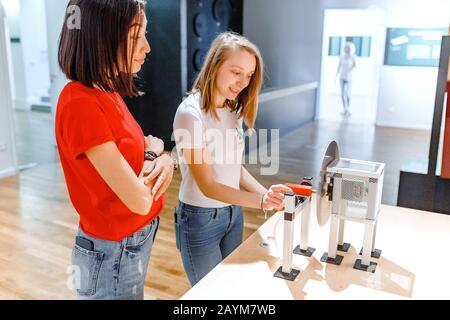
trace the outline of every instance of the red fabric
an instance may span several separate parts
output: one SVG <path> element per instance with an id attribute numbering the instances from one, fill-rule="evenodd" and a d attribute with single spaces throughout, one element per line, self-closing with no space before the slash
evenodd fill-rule
<path id="1" fill-rule="evenodd" d="M 93 88 L 88 88 L 78 82 L 71 82 L 65 86 L 59 97 L 56 118 L 55 133 L 62 166 L 71 200 L 80 217 L 80 227 L 86 233 L 94 237 L 106 240 L 118 241 L 136 232 L 157 217 L 163 208 L 165 200 L 165 196 L 154 202 L 149 214 L 145 216 L 136 214 L 129 210 L 104 181 L 83 152 L 95 146 L 111 141 L 115 142 L 121 153 L 137 176 L 141 171 L 143 166 L 144 144 L 144 134 L 119 95 L 111 93 L 106 93 Z M 113 99 L 119 99 L 120 105 L 115 103 Z"/>
<path id="2" fill-rule="evenodd" d="M 450 82 L 447 82 L 447 88 L 446 86 L 447 96 L 447 103 L 446 112 L 445 127 L 443 144 L 443 148 L 441 172 L 441 177 L 444 178 L 450 179 Z"/>

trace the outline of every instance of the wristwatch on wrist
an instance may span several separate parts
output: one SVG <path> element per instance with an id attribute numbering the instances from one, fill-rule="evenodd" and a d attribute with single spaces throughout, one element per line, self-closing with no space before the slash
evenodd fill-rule
<path id="1" fill-rule="evenodd" d="M 151 151 L 144 151 L 144 160 L 149 161 L 154 161 L 158 156 L 155 152 Z"/>

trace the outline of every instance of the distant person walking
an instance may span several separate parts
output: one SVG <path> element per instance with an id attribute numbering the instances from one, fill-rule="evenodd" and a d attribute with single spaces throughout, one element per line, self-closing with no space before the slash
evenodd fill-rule
<path id="1" fill-rule="evenodd" d="M 344 110 L 340 113 L 344 116 L 350 116 L 351 114 L 349 111 L 351 96 L 351 92 L 353 71 L 356 66 L 355 53 L 355 45 L 351 42 L 346 42 L 344 48 L 344 52 L 340 58 L 338 68 L 336 74 L 336 80 L 339 75 L 340 86 L 341 90 L 341 96 Z"/>

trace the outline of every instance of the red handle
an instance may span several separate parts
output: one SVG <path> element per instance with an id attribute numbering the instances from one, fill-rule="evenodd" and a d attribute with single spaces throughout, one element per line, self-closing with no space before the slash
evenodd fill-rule
<path id="1" fill-rule="evenodd" d="M 304 196 L 312 196 L 312 187 L 310 186 L 303 185 L 291 183 L 285 183 L 285 185 L 293 190 L 296 194 Z"/>

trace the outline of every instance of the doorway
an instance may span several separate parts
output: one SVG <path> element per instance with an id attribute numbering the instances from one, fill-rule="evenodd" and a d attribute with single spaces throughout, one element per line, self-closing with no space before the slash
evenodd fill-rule
<path id="1" fill-rule="evenodd" d="M 339 9 L 325 10 L 324 19 L 320 92 L 319 119 L 323 120 L 375 125 L 376 119 L 380 68 L 382 64 L 385 32 L 384 11 L 380 9 L 354 10 Z M 340 58 L 347 42 L 353 42 L 356 65 L 353 72 L 350 91 L 350 100 L 349 115 L 345 114 L 341 95 L 341 86 L 337 72 Z"/>

